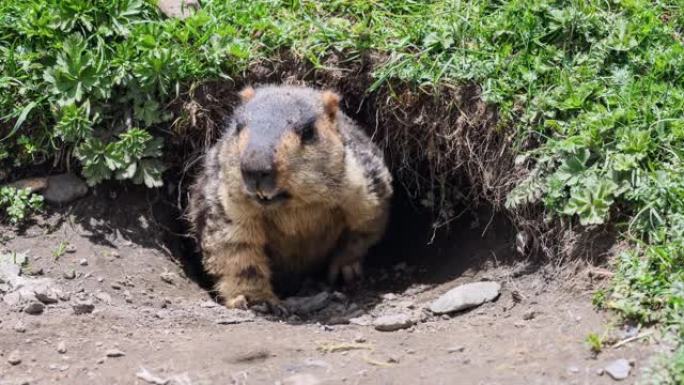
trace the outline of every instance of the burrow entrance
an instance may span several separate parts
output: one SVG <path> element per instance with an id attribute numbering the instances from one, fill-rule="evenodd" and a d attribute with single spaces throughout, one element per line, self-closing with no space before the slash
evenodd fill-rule
<path id="1" fill-rule="evenodd" d="M 343 110 L 367 129 L 369 134 L 384 148 L 395 178 L 395 189 L 388 228 L 384 239 L 371 249 L 365 260 L 365 281 L 358 287 L 349 289 L 326 286 L 321 277 L 314 277 L 279 293 L 281 297 L 312 295 L 322 290 L 342 290 L 351 296 L 361 296 L 370 300 L 386 292 L 400 292 L 414 284 L 439 284 L 458 277 L 468 270 L 483 270 L 495 265 L 512 264 L 520 260 L 514 249 L 515 229 L 510 220 L 487 203 L 485 199 L 469 200 L 468 196 L 474 190 L 465 174 L 458 169 L 464 165 L 453 164 L 452 177 L 448 182 L 448 195 L 459 198 L 448 202 L 448 208 L 434 201 L 445 198 L 446 193 L 438 198 L 434 192 L 440 189 L 415 193 L 416 184 L 407 183 L 407 175 L 425 175 L 423 185 L 434 178 L 434 172 L 444 173 L 444 170 L 434 170 L 434 163 L 420 158 L 421 148 L 416 147 L 416 141 L 431 139 L 417 137 L 411 140 L 392 134 L 392 130 L 406 130 L 397 126 L 397 117 L 382 116 L 378 111 L 379 94 L 363 96 L 353 89 L 343 93 Z M 211 290 L 212 280 L 204 274 L 194 240 L 186 237 L 188 227 L 182 216 L 187 197 L 186 191 L 193 179 L 197 162 L 190 160 L 168 173 L 166 184 L 171 187 L 161 194 L 155 214 L 156 220 L 167 229 L 165 239 L 172 254 L 182 257 L 180 261 L 187 274 L 207 290 Z M 227 87 L 236 92 L 240 87 L 233 85 L 221 87 L 214 85 L 202 95 L 197 95 L 188 103 L 200 105 L 208 99 L 215 101 L 217 92 L 225 97 L 225 104 L 207 109 L 203 117 L 211 121 L 211 133 L 201 134 L 204 147 L 210 143 L 209 136 L 218 137 L 221 118 L 229 113 L 236 99 L 225 91 Z M 413 147 L 405 152 L 397 145 L 392 144 L 392 140 L 403 140 L 402 145 Z M 196 158 L 202 151 L 201 146 L 196 146 L 192 157 Z M 464 114 L 456 108 L 442 113 Z M 426 122 L 416 122 L 419 131 Z M 448 167 L 443 159 L 438 167 Z M 452 117 L 446 123 L 459 119 Z M 425 117 L 425 111 L 421 110 L 420 115 Z"/>

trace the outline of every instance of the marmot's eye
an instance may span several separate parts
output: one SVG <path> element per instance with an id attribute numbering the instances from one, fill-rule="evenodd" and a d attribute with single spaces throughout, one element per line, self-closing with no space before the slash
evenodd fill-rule
<path id="1" fill-rule="evenodd" d="M 310 122 L 305 125 L 302 129 L 300 133 L 300 135 L 302 143 L 311 143 L 315 138 L 315 129 L 314 122 Z"/>

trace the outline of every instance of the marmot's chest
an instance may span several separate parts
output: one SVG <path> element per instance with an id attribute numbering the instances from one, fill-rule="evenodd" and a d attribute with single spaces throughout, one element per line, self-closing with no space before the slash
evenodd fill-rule
<path id="1" fill-rule="evenodd" d="M 325 259 L 336 245 L 346 225 L 341 211 L 335 208 L 314 206 L 305 208 L 283 210 L 268 216 L 265 220 L 268 253 L 276 267 L 292 271 L 303 271 L 324 263 Z"/>

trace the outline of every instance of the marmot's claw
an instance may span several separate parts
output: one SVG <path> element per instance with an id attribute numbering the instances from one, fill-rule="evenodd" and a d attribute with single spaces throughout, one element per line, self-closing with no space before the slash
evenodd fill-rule
<path id="1" fill-rule="evenodd" d="M 363 274 L 362 266 L 360 260 L 355 262 L 347 265 L 341 266 L 331 266 L 329 271 L 328 278 L 330 284 L 335 284 L 340 274 L 340 272 L 345 285 L 351 285 L 356 281 L 362 279 Z"/>
<path id="2" fill-rule="evenodd" d="M 279 317 L 283 317 L 289 315 L 288 309 L 274 296 L 268 298 L 258 299 L 260 298 L 249 299 L 244 295 L 238 295 L 226 302 L 226 307 L 246 310 L 250 309 L 263 314 L 272 314 Z"/>
<path id="3" fill-rule="evenodd" d="M 248 307 L 249 304 L 245 295 L 239 295 L 237 296 L 232 298 L 226 301 L 226 307 L 247 310 L 249 306 Z"/>

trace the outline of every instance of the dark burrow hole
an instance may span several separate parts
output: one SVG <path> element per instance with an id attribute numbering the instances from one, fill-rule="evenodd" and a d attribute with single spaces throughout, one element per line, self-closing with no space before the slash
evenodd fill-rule
<path id="1" fill-rule="evenodd" d="M 437 284 L 456 278 L 468 269 L 480 270 L 495 264 L 510 264 L 517 261 L 514 245 L 515 232 L 508 218 L 484 206 L 470 208 L 461 206 L 460 216 L 444 227 L 434 228 L 434 212 L 418 206 L 401 187 L 397 187 L 392 203 L 390 218 L 385 235 L 381 241 L 369 250 L 364 263 L 367 278 L 371 280 L 378 274 L 383 274 L 383 270 L 407 267 L 416 273 L 411 275 L 416 283 Z M 203 271 L 199 254 L 194 239 L 188 237 L 189 228 L 175 202 L 167 197 L 160 197 L 152 207 L 155 220 L 164 230 L 163 240 L 166 246 L 179 260 L 187 275 L 207 289 L 211 288 L 212 281 Z M 401 289 L 401 285 L 410 285 L 411 282 L 391 281 L 399 286 L 387 290 Z M 286 294 L 296 293 L 300 287 L 294 286 L 288 287 Z M 311 280 L 323 280 L 321 276 L 311 276 Z"/>

